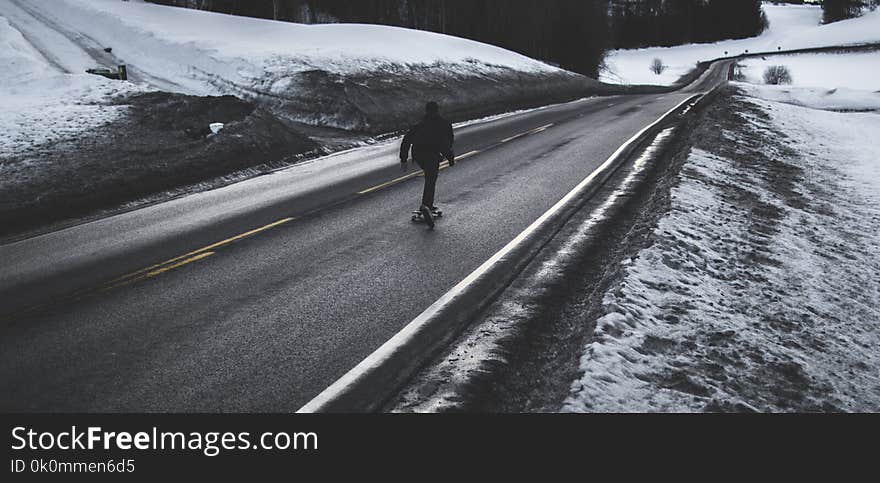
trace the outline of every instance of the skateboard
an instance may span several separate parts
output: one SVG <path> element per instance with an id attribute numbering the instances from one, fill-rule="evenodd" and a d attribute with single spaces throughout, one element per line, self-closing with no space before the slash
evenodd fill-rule
<path id="1" fill-rule="evenodd" d="M 419 210 L 415 210 L 412 213 L 411 221 L 416 222 L 421 222 L 425 221 L 423 215 Z M 437 209 L 431 211 L 433 218 L 442 218 L 443 214 L 442 210 Z"/>

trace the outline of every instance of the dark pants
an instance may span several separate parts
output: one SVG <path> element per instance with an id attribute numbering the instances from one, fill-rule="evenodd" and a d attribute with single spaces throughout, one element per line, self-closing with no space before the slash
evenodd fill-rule
<path id="1" fill-rule="evenodd" d="M 416 162 L 424 172 L 425 183 L 422 200 L 422 204 L 430 208 L 434 206 L 434 202 L 436 182 L 438 178 L 440 161 L 442 159 L 437 155 L 428 157 L 415 157 Z"/>

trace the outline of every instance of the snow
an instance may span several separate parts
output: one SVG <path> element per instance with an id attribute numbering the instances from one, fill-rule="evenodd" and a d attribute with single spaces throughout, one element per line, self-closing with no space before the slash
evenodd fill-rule
<path id="1" fill-rule="evenodd" d="M 880 71 L 880 51 L 862 53 L 812 54 L 800 54 L 751 59 L 741 62 L 741 71 L 745 77 L 745 82 L 733 83 L 750 96 L 780 102 L 827 110 L 880 110 L 880 80 L 873 74 Z M 763 72 L 769 65 L 784 65 L 792 75 L 792 83 L 788 85 L 763 85 Z"/>
<path id="2" fill-rule="evenodd" d="M 879 52 L 851 54 L 797 54 L 744 61 L 745 82 L 732 83 L 743 93 L 729 109 L 731 120 L 707 119 L 722 141 L 713 145 L 701 137 L 688 156 L 671 195 L 670 207 L 654 228 L 653 243 L 623 264 L 623 279 L 603 297 L 604 312 L 581 358 L 582 376 L 573 382 L 563 411 L 683 412 L 694 411 L 880 411 L 880 325 L 880 256 L 880 163 L 874 146 L 880 133 L 880 114 L 865 112 L 830 112 L 834 110 L 880 110 Z M 793 74 L 793 85 L 764 85 L 761 77 L 767 65 L 786 65 Z M 852 39 L 862 39 L 857 28 Z"/>
<path id="3" fill-rule="evenodd" d="M 99 45 L 113 47 L 113 54 L 130 66 L 130 70 L 152 84 L 165 89 L 202 95 L 235 93 L 241 89 L 278 94 L 290 88 L 292 74 L 316 69 L 339 74 L 407 69 L 419 66 L 449 64 L 466 72 L 502 67 L 528 72 L 559 72 L 556 68 L 499 47 L 440 34 L 386 26 L 351 24 L 307 25 L 241 17 L 188 9 L 173 8 L 137 1 L 122 2 L 115 0 L 28 0 L 29 9 L 73 31 L 88 33 L 88 37 Z"/>
<path id="4" fill-rule="evenodd" d="M 820 109 L 842 111 L 880 110 L 880 92 L 846 88 L 826 88 L 818 87 L 814 88 L 766 85 L 755 85 L 743 83 L 733 83 L 748 95 L 762 99 Z"/>
<path id="5" fill-rule="evenodd" d="M 0 59 L 5 67 L 0 73 L 0 96 L 4 108 L 0 116 L 0 128 L 5 134 L 0 142 L 0 157 L 18 155 L 40 145 L 62 141 L 117 119 L 126 108 L 111 105 L 115 96 L 154 89 L 198 95 L 233 95 L 254 99 L 289 99 L 293 103 L 303 103 L 295 94 L 303 72 L 319 70 L 342 75 L 391 72 L 417 75 L 430 68 L 447 75 L 476 76 L 502 69 L 533 73 L 560 73 L 559 69 L 495 46 L 439 34 L 385 26 L 348 24 L 306 25 L 249 18 L 157 5 L 141 1 L 97 0 L 0 0 Z M 131 83 L 114 81 L 84 74 L 85 68 L 115 66 L 126 63 Z M 339 112 L 320 111 L 298 120 L 342 127 Z"/>
<path id="6" fill-rule="evenodd" d="M 792 75 L 792 87 L 813 87 L 846 88 L 861 90 L 876 91 L 880 90 L 880 78 L 870 74 L 880 72 L 880 51 L 860 53 L 825 53 L 770 56 L 765 59 L 751 58 L 740 61 L 741 70 L 749 83 L 762 84 L 764 70 L 770 65 L 784 65 Z"/>
<path id="7" fill-rule="evenodd" d="M 0 157 L 21 154 L 38 145 L 61 141 L 115 120 L 126 108 L 109 104 L 114 96 L 147 90 L 147 85 L 166 90 L 201 95 L 232 94 L 283 95 L 286 90 L 295 88 L 294 74 L 314 69 L 338 73 L 410 69 L 420 65 L 451 64 L 469 75 L 479 75 L 479 70 L 502 67 L 531 72 L 556 72 L 555 68 L 501 48 L 449 36 L 392 27 L 365 25 L 300 25 L 161 6 L 140 1 L 96 0 L 0 0 L 0 59 L 6 67 L 0 74 L 0 97 L 5 105 L 0 117 L 0 127 L 6 134 L 0 141 Z M 132 82 L 119 82 L 83 74 L 86 68 L 102 66 L 115 67 L 111 60 L 128 65 Z M 103 54 L 104 47 L 112 47 L 112 56 Z"/>
<path id="8" fill-rule="evenodd" d="M 627 412 L 744 410 L 771 411 L 880 411 L 880 290 L 880 164 L 874 144 L 880 133 L 880 115 L 869 113 L 837 113 L 758 99 L 739 98 L 763 115 L 744 114 L 745 124 L 734 122 L 723 133 L 726 149 L 692 149 L 671 196 L 671 207 L 656 226 L 653 243 L 624 264 L 624 278 L 604 298 L 605 315 L 597 321 L 595 333 L 580 359 L 583 375 L 574 382 L 562 410 Z"/>
<path id="9" fill-rule="evenodd" d="M 488 64 L 506 65 L 523 69 L 550 69 L 546 65 L 498 47 L 449 36 L 407 29 L 374 25 L 340 24 L 308 25 L 224 15 L 194 10 L 174 9 L 141 2 L 122 2 L 111 0 L 42 0 L 43 5 L 51 3 L 58 13 L 69 12 L 77 16 L 96 15 L 133 31 L 135 36 L 152 36 L 169 44 L 212 54 L 217 58 L 267 59 L 280 58 L 313 67 L 332 67 L 334 71 L 341 72 L 388 63 L 401 64 L 415 64 L 441 62 L 458 63 L 473 59 Z M 122 38 L 112 38 L 108 45 L 128 46 L 129 42 Z M 103 29 L 93 29 L 97 38 L 110 37 Z"/>
<path id="10" fill-rule="evenodd" d="M 54 71 L 40 53 L 25 40 L 18 31 L 14 30 L 5 18 L 0 17 L 0 62 L 6 67 L 0 71 L 0 84 L 5 85 L 30 81 L 51 75 Z"/>
<path id="11" fill-rule="evenodd" d="M 68 139 L 112 121 L 123 112 L 123 107 L 108 105 L 109 100 L 118 95 L 138 91 L 135 86 L 85 74 L 65 74 L 46 59 L 4 17 L 0 17 L 0 63 L 8 67 L 0 71 L 0 97 L 3 107 L 0 112 L 0 158 L 21 154 L 35 147 Z"/>
<path id="12" fill-rule="evenodd" d="M 35 50 L 39 50 L 45 61 L 61 72 L 70 73 L 81 73 L 88 69 L 96 66 L 93 58 L 61 33 L 35 18 L 11 0 L 0 0 L 0 16 L 6 17 L 16 30 L 23 34 L 28 42 L 36 45 Z"/>
<path id="13" fill-rule="evenodd" d="M 751 53 L 771 52 L 818 47 L 852 45 L 880 42 L 880 10 L 866 13 L 861 17 L 821 26 L 821 7 L 808 5 L 773 5 L 766 2 L 763 7 L 769 21 L 769 28 L 757 37 L 703 44 L 611 51 L 606 58 L 607 68 L 600 75 L 600 80 L 611 83 L 630 84 L 647 84 L 670 85 L 694 68 L 698 62 L 723 57 Z M 654 58 L 660 58 L 668 68 L 660 76 L 650 71 L 649 67 Z"/>

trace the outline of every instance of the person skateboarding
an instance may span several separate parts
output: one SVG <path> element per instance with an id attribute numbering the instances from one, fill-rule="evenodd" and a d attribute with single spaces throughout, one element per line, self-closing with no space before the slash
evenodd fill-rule
<path id="1" fill-rule="evenodd" d="M 434 204 L 436 183 L 439 173 L 441 160 L 445 157 L 452 167 L 455 163 L 453 147 L 454 141 L 454 135 L 451 123 L 439 115 L 439 105 L 432 101 L 425 104 L 425 117 L 417 124 L 410 129 L 404 137 L 400 149 L 400 160 L 403 165 L 408 161 L 411 149 L 413 159 L 424 172 L 425 182 L 421 205 L 418 210 L 430 228 L 434 228 L 434 213 L 439 211 Z"/>

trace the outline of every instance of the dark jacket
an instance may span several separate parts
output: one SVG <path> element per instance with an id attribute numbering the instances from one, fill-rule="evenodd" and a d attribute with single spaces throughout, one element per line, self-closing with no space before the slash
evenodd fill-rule
<path id="1" fill-rule="evenodd" d="M 411 147 L 413 158 L 417 161 L 434 159 L 438 160 L 445 156 L 452 164 L 454 160 L 453 144 L 455 140 L 451 123 L 438 115 L 427 115 L 422 121 L 410 129 L 404 137 L 401 145 L 400 154 L 401 162 L 406 162 L 409 157 Z"/>

